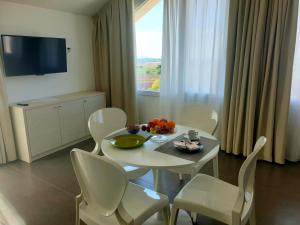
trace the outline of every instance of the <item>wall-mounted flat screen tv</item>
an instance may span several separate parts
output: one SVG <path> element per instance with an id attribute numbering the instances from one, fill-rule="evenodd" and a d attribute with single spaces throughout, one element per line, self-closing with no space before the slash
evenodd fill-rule
<path id="1" fill-rule="evenodd" d="M 7 76 L 40 75 L 67 72 L 66 41 L 64 38 L 35 37 L 24 36 L 6 35 L 1 35 L 3 55 L 3 59 L 6 77 Z"/>

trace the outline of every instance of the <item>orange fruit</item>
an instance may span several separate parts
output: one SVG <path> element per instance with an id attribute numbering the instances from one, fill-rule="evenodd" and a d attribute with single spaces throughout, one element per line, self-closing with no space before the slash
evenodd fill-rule
<path id="1" fill-rule="evenodd" d="M 168 127 L 171 128 L 175 128 L 175 124 L 176 125 L 174 121 L 168 121 L 167 124 Z"/>
<path id="2" fill-rule="evenodd" d="M 156 118 L 152 119 L 151 123 L 152 121 L 156 126 L 158 124 L 160 120 Z"/>

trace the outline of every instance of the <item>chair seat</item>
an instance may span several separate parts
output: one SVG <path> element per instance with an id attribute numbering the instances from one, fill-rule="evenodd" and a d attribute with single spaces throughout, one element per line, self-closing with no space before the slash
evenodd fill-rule
<path id="1" fill-rule="evenodd" d="M 168 196 L 156 192 L 152 190 L 148 189 L 132 183 L 129 183 L 124 197 L 123 198 L 122 202 L 124 206 L 124 207 L 133 218 L 135 222 L 135 224 L 140 224 L 145 221 L 152 215 L 158 211 L 158 209 L 169 206 Z"/>
<path id="2" fill-rule="evenodd" d="M 193 212 L 196 212 L 223 222 L 227 224 L 231 224 L 232 220 L 232 211 L 239 194 L 239 189 L 238 187 L 225 182 L 219 179 L 209 176 L 203 174 L 199 174 L 192 179 L 178 194 L 174 201 L 174 206 L 177 208 L 186 209 Z"/>
<path id="3" fill-rule="evenodd" d="M 168 197 L 164 195 L 151 190 L 129 182 L 126 191 L 122 200 L 122 204 L 128 213 L 133 219 L 135 224 L 141 224 L 145 221 L 152 215 L 158 211 L 158 210 L 168 206 L 169 202 L 168 201 Z M 117 219 L 115 215 L 110 216 L 106 217 L 101 215 L 95 210 L 83 203 L 80 203 L 80 218 L 88 224 L 91 225 L 97 225 L 101 224 L 106 225 L 113 225 L 120 224 Z"/>

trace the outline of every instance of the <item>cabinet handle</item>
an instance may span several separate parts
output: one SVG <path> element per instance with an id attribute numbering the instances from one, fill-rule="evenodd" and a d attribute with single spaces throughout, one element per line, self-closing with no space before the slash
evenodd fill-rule
<path id="1" fill-rule="evenodd" d="M 62 106 L 58 106 L 57 108 L 62 108 Z"/>

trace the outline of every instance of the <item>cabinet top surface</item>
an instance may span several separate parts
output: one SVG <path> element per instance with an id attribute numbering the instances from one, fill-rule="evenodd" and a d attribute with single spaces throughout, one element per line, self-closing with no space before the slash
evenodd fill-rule
<path id="1" fill-rule="evenodd" d="M 104 92 L 90 91 L 85 91 L 83 92 L 79 92 L 62 95 L 55 96 L 38 99 L 29 100 L 20 102 L 19 103 L 24 104 L 29 104 L 27 105 L 18 105 L 18 103 L 13 103 L 9 105 L 12 108 L 31 109 L 32 108 L 44 106 L 53 105 L 68 101 L 76 100 L 85 98 L 90 97 L 102 95 L 106 94 Z"/>

